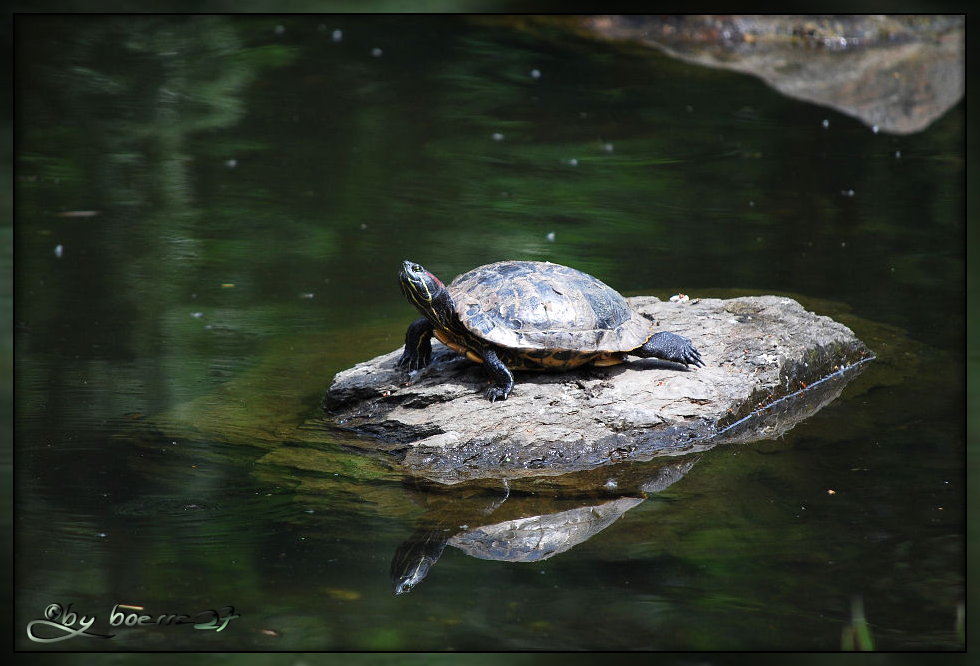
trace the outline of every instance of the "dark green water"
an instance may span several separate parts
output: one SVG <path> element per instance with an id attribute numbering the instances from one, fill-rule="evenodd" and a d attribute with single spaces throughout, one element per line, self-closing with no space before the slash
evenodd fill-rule
<path id="1" fill-rule="evenodd" d="M 307 17 L 20 17 L 17 25 L 15 591 L 14 631 L 19 648 L 50 650 L 837 650 L 859 598 L 879 650 L 958 650 L 957 609 L 965 600 L 964 257 L 963 105 L 917 135 L 889 137 L 837 113 L 784 98 L 756 80 L 568 37 L 446 17 Z M 336 446 L 310 447 L 275 432 L 286 404 L 299 422 L 314 414 L 333 373 L 398 346 L 414 313 L 399 292 L 394 275 L 404 257 L 419 261 L 446 279 L 482 263 L 508 258 L 550 260 L 584 269 L 626 293 L 711 295 L 779 292 L 822 303 L 874 346 L 880 357 L 842 397 L 779 440 L 712 449 L 678 482 L 640 504 L 595 537 L 553 558 L 531 563 L 480 560 L 448 547 L 425 581 L 407 596 L 392 595 L 388 563 L 426 510 L 457 500 L 451 492 L 430 493 L 375 462 Z M 238 615 L 221 632 L 182 626 L 108 627 L 115 604 L 140 606 L 154 616 L 232 606 Z M 90 631 L 115 636 L 32 643 L 24 630 L 53 603 L 99 619 Z M 242 412 L 270 422 L 266 439 L 218 410 L 174 431 L 185 406 L 220 401 L 233 387 Z M 542 513 L 566 508 L 553 491 L 530 497 Z"/>

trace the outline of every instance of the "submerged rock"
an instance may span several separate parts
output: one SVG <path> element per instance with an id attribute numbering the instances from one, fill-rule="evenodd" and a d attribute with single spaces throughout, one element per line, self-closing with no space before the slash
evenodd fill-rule
<path id="1" fill-rule="evenodd" d="M 373 436 L 378 449 L 396 455 L 400 465 L 446 484 L 476 478 L 511 478 L 566 473 L 618 462 L 695 452 L 726 442 L 773 436 L 785 431 L 832 400 L 873 354 L 846 326 L 806 310 L 792 298 L 774 296 L 665 302 L 651 296 L 627 299 L 658 330 L 662 327 L 692 339 L 707 367 L 687 370 L 683 366 L 654 359 L 633 360 L 622 365 L 557 373 L 516 373 L 515 389 L 505 402 L 490 403 L 482 397 L 489 380 L 483 368 L 435 342 L 432 362 L 426 369 L 409 374 L 395 366 L 402 350 L 398 349 L 337 374 L 323 401 L 327 416 L 346 429 Z"/>

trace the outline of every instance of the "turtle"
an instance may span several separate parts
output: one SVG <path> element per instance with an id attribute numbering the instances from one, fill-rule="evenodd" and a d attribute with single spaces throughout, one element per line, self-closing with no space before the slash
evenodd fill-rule
<path id="1" fill-rule="evenodd" d="M 513 370 L 565 371 L 587 365 L 608 366 L 625 362 L 627 355 L 665 360 L 687 366 L 704 367 L 701 356 L 689 339 L 670 331 L 653 332 L 651 322 L 629 305 L 619 293 L 595 277 L 573 268 L 550 262 L 507 260 L 480 266 L 456 277 L 448 286 L 419 264 L 405 259 L 399 274 L 400 289 L 423 316 L 408 325 L 404 350 L 396 365 L 411 371 L 425 367 L 431 362 L 433 336 L 450 348 L 485 366 L 493 382 L 484 395 L 491 403 L 508 398 L 514 386 Z"/>

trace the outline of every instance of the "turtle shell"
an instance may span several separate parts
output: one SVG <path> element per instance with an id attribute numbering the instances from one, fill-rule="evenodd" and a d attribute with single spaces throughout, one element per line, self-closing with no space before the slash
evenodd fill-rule
<path id="1" fill-rule="evenodd" d="M 448 287 L 460 320 L 473 336 L 504 348 L 526 351 L 567 351 L 581 354 L 630 351 L 644 344 L 651 335 L 651 323 L 628 305 L 621 295 L 597 278 L 572 268 L 548 262 L 504 261 L 478 267 L 457 277 Z"/>

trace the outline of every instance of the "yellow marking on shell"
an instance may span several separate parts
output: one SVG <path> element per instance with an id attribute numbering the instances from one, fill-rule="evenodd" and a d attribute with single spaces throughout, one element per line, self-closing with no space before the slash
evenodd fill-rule
<path id="1" fill-rule="evenodd" d="M 570 369 L 582 364 L 583 362 L 579 357 L 574 357 L 567 359 L 559 359 L 552 355 L 548 355 L 540 359 L 538 359 L 541 365 L 547 368 L 566 368 Z"/>
<path id="2" fill-rule="evenodd" d="M 438 328 L 434 328 L 433 334 L 439 341 L 448 346 L 458 351 L 458 345 L 449 337 L 447 332 Z"/>
<path id="3" fill-rule="evenodd" d="M 618 352 L 606 352 L 599 355 L 592 363 L 595 366 L 602 367 L 616 365 L 624 363 L 625 361 L 622 354 Z"/>
<path id="4" fill-rule="evenodd" d="M 575 354 L 567 359 L 560 359 L 551 354 L 540 357 L 532 357 L 519 351 L 506 361 L 508 366 L 513 369 L 538 371 L 569 370 L 590 364 L 600 367 L 622 364 L 625 360 L 621 352 L 606 352 Z M 484 359 L 476 352 L 468 347 L 458 336 L 445 329 L 435 328 L 432 334 L 443 344 L 476 363 L 484 363 Z"/>
<path id="5" fill-rule="evenodd" d="M 538 353 L 531 354 L 525 353 L 518 353 L 508 365 L 510 368 L 538 371 L 551 371 L 570 370 L 591 363 L 595 355 L 588 353 L 573 355 L 569 358 L 565 359 L 556 358 L 553 354 L 542 355 Z"/>
<path id="6" fill-rule="evenodd" d="M 589 364 L 600 367 L 616 365 L 626 362 L 621 352 L 600 352 L 598 353 L 588 353 L 576 354 L 567 359 L 556 358 L 553 354 L 547 355 L 541 357 L 524 355 L 518 356 L 517 361 L 511 366 L 519 369 L 544 371 L 563 370 L 570 370 Z"/>

